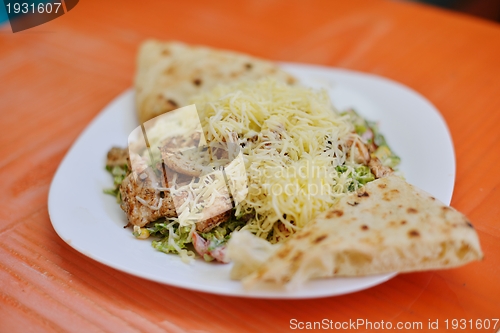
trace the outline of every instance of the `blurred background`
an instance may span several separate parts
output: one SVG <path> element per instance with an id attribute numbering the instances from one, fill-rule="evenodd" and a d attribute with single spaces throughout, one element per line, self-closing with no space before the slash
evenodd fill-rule
<path id="1" fill-rule="evenodd" d="M 426 3 L 432 5 L 456 11 L 479 17 L 500 22 L 500 0 L 418 0 L 414 2 Z"/>
<path id="2" fill-rule="evenodd" d="M 459 12 L 494 21 L 500 22 L 500 0 L 398 0 L 401 1 L 410 1 L 428 4 L 434 6 L 440 7 L 445 9 Z M 7 22 L 7 16 L 5 7 L 3 4 L 3 0 L 0 0 L 0 24 Z M 38 2 L 44 2 L 43 0 L 39 0 Z"/>

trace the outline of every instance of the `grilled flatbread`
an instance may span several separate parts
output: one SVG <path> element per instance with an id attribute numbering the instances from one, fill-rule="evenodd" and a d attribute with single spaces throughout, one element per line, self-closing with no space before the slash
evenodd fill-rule
<path id="1" fill-rule="evenodd" d="M 393 272 L 404 272 L 455 267 L 483 257 L 477 235 L 472 225 L 464 215 L 396 176 L 388 176 L 369 183 L 359 191 L 343 198 L 330 210 L 322 214 L 293 236 L 277 250 L 269 251 L 270 257 L 252 261 L 253 271 L 246 266 L 244 258 L 235 256 L 235 267 L 238 271 L 232 273 L 233 277 L 240 278 L 246 274 L 243 283 L 248 287 L 257 282 L 270 281 L 285 284 L 296 285 L 312 278 L 340 276 L 360 276 Z M 230 242 L 230 255 L 247 244 Z"/>
<path id="2" fill-rule="evenodd" d="M 223 84 L 245 79 L 254 80 L 266 77 L 272 77 L 291 84 L 296 80 L 290 75 L 282 71 L 272 62 L 242 54 L 234 52 L 198 46 L 192 46 L 177 42 L 163 42 L 148 40 L 141 45 L 138 56 L 138 68 L 135 82 L 136 94 L 136 105 L 139 119 L 142 123 L 161 114 L 187 105 L 193 95 L 212 89 L 218 84 Z"/>

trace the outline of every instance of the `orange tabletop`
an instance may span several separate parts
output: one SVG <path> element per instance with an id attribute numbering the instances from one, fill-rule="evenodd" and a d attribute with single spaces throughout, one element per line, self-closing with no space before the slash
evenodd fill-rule
<path id="1" fill-rule="evenodd" d="M 500 321 L 493 330 L 494 318 L 500 318 L 500 133 L 500 25 L 482 20 L 413 3 L 376 0 L 334 1 L 139 1 L 84 0 L 65 15 L 39 27 L 13 34 L 6 25 L 0 31 L 0 194 L 0 332 L 76 331 L 83 332 L 109 331 L 116 332 L 286 332 L 296 327 L 292 324 L 318 321 L 347 322 L 361 319 L 372 322 L 421 323 L 427 332 L 429 321 L 439 323 L 438 331 L 453 331 L 452 320 L 466 320 L 466 329 L 459 321 L 456 331 L 469 332 L 471 323 L 481 331 L 498 331 Z M 421 93 L 439 109 L 449 126 L 456 151 L 457 173 L 452 205 L 467 215 L 476 227 L 485 256 L 484 260 L 455 269 L 403 274 L 370 289 L 342 296 L 308 300 L 266 300 L 219 296 L 170 287 L 122 273 L 97 262 L 74 250 L 58 237 L 51 225 L 47 209 L 47 197 L 50 183 L 60 162 L 74 141 L 91 120 L 116 96 L 132 85 L 137 47 L 141 41 L 151 37 L 236 50 L 275 60 L 318 64 L 378 74 L 400 82 Z M 372 331 L 361 325 L 357 331 Z M 490 328 L 479 325 L 490 321 Z"/>

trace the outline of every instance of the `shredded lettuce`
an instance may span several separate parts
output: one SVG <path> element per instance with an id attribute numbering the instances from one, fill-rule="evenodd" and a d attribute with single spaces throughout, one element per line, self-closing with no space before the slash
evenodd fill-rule
<path id="1" fill-rule="evenodd" d="M 180 227 L 178 221 L 173 220 L 169 219 L 170 221 L 155 223 L 151 227 L 147 227 L 147 229 L 150 233 L 151 236 L 156 236 L 163 237 L 159 240 L 152 242 L 152 246 L 156 249 L 162 252 L 167 253 L 175 253 L 180 254 L 184 248 L 186 250 L 186 245 L 191 243 L 192 241 L 190 234 L 191 232 L 191 227 Z"/>
<path id="2" fill-rule="evenodd" d="M 106 166 L 106 170 L 112 174 L 113 178 L 113 183 L 114 187 L 112 188 L 105 189 L 102 191 L 106 194 L 112 195 L 116 197 L 117 203 L 121 203 L 121 194 L 119 190 L 121 184 L 125 178 L 128 172 L 128 167 L 125 163 L 125 165 L 117 166 L 109 167 L 111 166 Z"/>
<path id="3" fill-rule="evenodd" d="M 152 242 L 152 245 L 155 249 L 165 253 L 183 254 L 192 255 L 189 246 L 192 242 L 191 232 L 193 232 L 193 226 L 180 226 L 176 219 L 162 219 L 146 227 L 151 236 L 160 237 Z M 201 233 L 200 236 L 208 242 L 208 250 L 211 251 L 226 244 L 229 240 L 232 232 L 240 229 L 245 225 L 247 220 L 240 216 L 231 218 L 229 221 L 225 222 L 206 233 Z M 209 255 L 204 254 L 205 261 L 211 261 L 214 259 Z M 234 216 L 234 210 L 232 215 Z"/>
<path id="4" fill-rule="evenodd" d="M 364 166 L 364 165 L 356 167 L 348 166 L 345 165 L 341 166 L 337 166 L 336 171 L 340 173 L 345 175 L 351 181 L 347 183 L 348 185 L 348 192 L 352 192 L 358 189 L 367 183 L 371 181 L 375 180 L 375 177 L 368 166 Z"/>

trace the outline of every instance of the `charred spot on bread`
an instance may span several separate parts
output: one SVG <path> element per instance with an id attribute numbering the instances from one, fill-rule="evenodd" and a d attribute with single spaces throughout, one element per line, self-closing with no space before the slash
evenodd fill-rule
<path id="1" fill-rule="evenodd" d="M 407 209 L 407 213 L 411 214 L 415 214 L 418 213 L 418 210 L 414 208 L 411 207 Z"/>
<path id="2" fill-rule="evenodd" d="M 173 107 L 178 107 L 178 105 L 174 100 L 170 99 L 168 99 L 167 102 Z"/>
<path id="3" fill-rule="evenodd" d="M 303 254 L 303 252 L 299 251 L 292 257 L 291 261 L 294 262 L 296 262 L 300 260 L 302 258 Z"/>
<path id="4" fill-rule="evenodd" d="M 344 214 L 342 210 L 334 210 L 329 212 L 328 212 L 326 216 L 326 218 L 340 217 Z"/>
<path id="5" fill-rule="evenodd" d="M 198 78 L 193 80 L 193 84 L 196 86 L 200 86 L 202 84 L 202 80 Z"/>
<path id="6" fill-rule="evenodd" d="M 322 235 L 316 238 L 313 242 L 316 244 L 321 242 L 322 241 L 327 238 L 327 235 L 325 234 L 323 235 Z"/>
<path id="7" fill-rule="evenodd" d="M 166 75 L 172 75 L 175 71 L 175 67 L 171 66 L 167 68 L 162 72 Z"/>
<path id="8" fill-rule="evenodd" d="M 369 229 L 370 228 L 366 225 L 362 225 L 361 227 L 362 228 L 360 229 L 365 231 Z"/>
<path id="9" fill-rule="evenodd" d="M 420 234 L 417 230 L 413 229 L 409 231 L 408 234 L 410 238 L 415 237 L 419 237 L 420 235 Z"/>
<path id="10" fill-rule="evenodd" d="M 393 201 L 396 197 L 399 192 L 399 190 L 397 189 L 392 189 L 392 190 L 384 192 L 382 200 L 383 199 L 385 201 Z"/>
<path id="11" fill-rule="evenodd" d="M 253 68 L 253 64 L 249 63 L 245 63 L 245 67 L 247 70 L 251 70 Z"/>
<path id="12" fill-rule="evenodd" d="M 283 259 L 287 256 L 288 252 L 287 252 L 285 247 L 283 247 L 282 250 L 278 251 L 276 255 L 278 256 L 276 257 Z"/>

